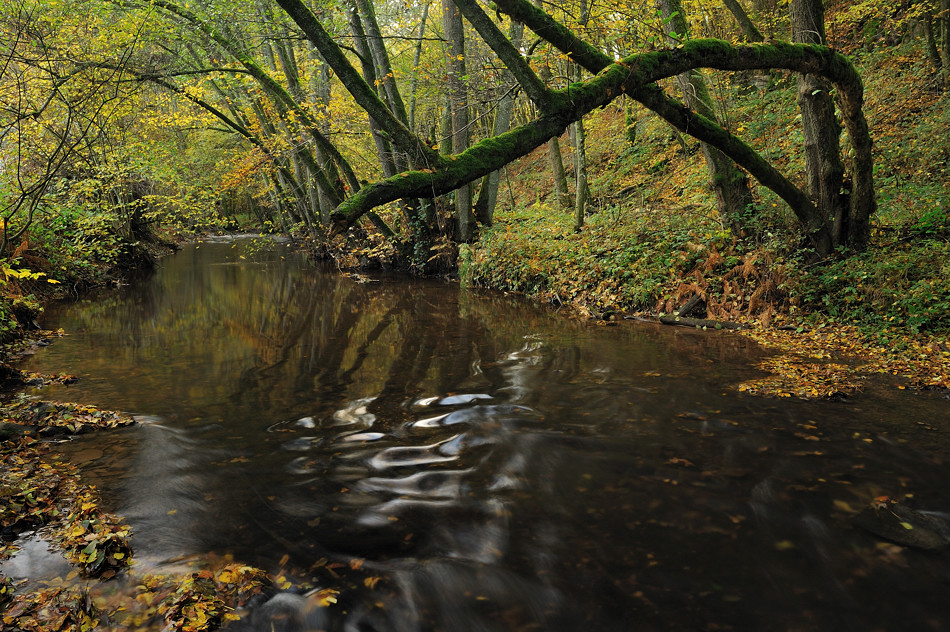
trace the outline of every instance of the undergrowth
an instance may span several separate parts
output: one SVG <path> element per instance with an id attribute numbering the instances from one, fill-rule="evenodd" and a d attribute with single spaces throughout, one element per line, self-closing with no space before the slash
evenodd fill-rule
<path id="1" fill-rule="evenodd" d="M 667 125 L 648 113 L 612 105 L 589 117 L 592 200 L 584 229 L 575 234 L 570 210 L 558 207 L 545 170 L 544 147 L 508 169 L 507 190 L 493 228 L 486 229 L 463 261 L 461 276 L 467 283 L 530 294 L 555 304 L 572 304 L 583 312 L 602 316 L 616 311 L 670 313 L 699 293 L 709 318 L 811 325 L 821 322 L 851 324 L 878 338 L 900 332 L 946 335 L 950 330 L 950 228 L 947 205 L 950 198 L 950 150 L 944 140 L 950 135 L 950 96 L 935 89 L 933 73 L 919 39 L 892 46 L 853 53 L 866 83 L 866 110 L 875 142 L 876 185 L 879 208 L 872 221 L 872 242 L 864 253 L 841 252 L 820 262 L 803 244 L 796 219 L 775 195 L 759 186 L 747 236 L 735 240 L 717 217 L 702 158 L 694 140 L 680 141 Z M 709 77 L 731 128 L 801 186 L 805 171 L 794 75 L 773 71 L 766 90 L 716 74 Z M 632 145 L 623 123 L 636 119 L 636 137 Z M 572 163 L 566 136 L 562 142 L 566 167 Z"/>

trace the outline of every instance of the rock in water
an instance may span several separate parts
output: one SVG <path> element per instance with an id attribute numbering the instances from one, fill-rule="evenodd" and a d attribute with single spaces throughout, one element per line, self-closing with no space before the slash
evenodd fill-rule
<path id="1" fill-rule="evenodd" d="M 329 628 L 329 619 L 325 609 L 315 598 L 288 592 L 282 592 L 275 595 L 260 605 L 253 608 L 250 616 L 236 622 L 227 628 L 233 632 L 326 632 Z"/>
<path id="2" fill-rule="evenodd" d="M 937 550 L 945 548 L 950 542 L 950 525 L 940 518 L 917 511 L 899 503 L 891 501 L 876 503 L 860 512 L 854 519 L 854 523 L 875 535 L 901 545 L 927 550 Z"/>

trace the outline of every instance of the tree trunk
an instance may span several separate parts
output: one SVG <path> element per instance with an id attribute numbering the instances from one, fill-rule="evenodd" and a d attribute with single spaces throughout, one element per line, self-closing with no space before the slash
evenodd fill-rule
<path id="1" fill-rule="evenodd" d="M 636 147 L 639 120 L 636 114 L 636 106 L 629 101 L 624 105 L 624 135 L 631 147 Z"/>
<path id="2" fill-rule="evenodd" d="M 417 40 L 414 52 L 412 74 L 410 82 L 409 95 L 408 121 L 410 130 L 416 131 L 416 107 L 418 76 L 418 69 L 420 65 L 423 45 L 423 39 L 430 6 L 427 1 L 423 7 L 423 13 L 421 17 L 417 35 Z"/>
<path id="3" fill-rule="evenodd" d="M 378 80 L 387 105 L 396 118 L 405 125 L 408 125 L 408 118 L 404 103 L 399 92 L 392 67 L 375 14 L 372 0 L 355 0 L 366 32 L 367 41 L 372 54 Z"/>
<path id="4" fill-rule="evenodd" d="M 940 24 L 942 75 L 944 85 L 950 87 L 950 0 L 941 0 L 940 9 Z"/>
<path id="5" fill-rule="evenodd" d="M 923 31 L 925 40 L 925 44 L 928 56 L 934 68 L 935 72 L 942 73 L 942 61 L 936 41 L 933 25 L 933 15 L 928 11 L 922 17 L 920 21 Z"/>
<path id="6" fill-rule="evenodd" d="M 552 137 L 547 144 L 547 150 L 549 166 L 552 174 L 555 195 L 558 203 L 563 208 L 570 208 L 570 196 L 558 137 Z M 547 63 L 542 63 L 539 70 L 539 76 L 545 85 L 550 85 L 552 78 L 551 70 Z M 542 8 L 542 0 L 533 0 L 535 7 Z"/>
<path id="7" fill-rule="evenodd" d="M 579 232 L 583 228 L 589 195 L 586 149 L 586 133 L 582 118 L 574 124 L 574 139 L 575 187 L 574 222 L 574 230 Z"/>
<path id="8" fill-rule="evenodd" d="M 360 60 L 361 72 L 366 83 L 378 90 L 379 84 L 376 69 L 359 12 L 354 5 L 349 12 L 349 23 L 355 49 Z M 370 116 L 369 121 L 370 134 L 373 139 L 384 177 L 389 177 L 397 173 L 393 150 L 390 143 L 382 133 L 380 125 L 374 118 Z"/>
<path id="9" fill-rule="evenodd" d="M 724 5 L 728 8 L 735 18 L 743 32 L 746 41 L 751 42 L 760 42 L 764 41 L 764 37 L 751 20 L 737 0 L 723 0 Z"/>
<path id="10" fill-rule="evenodd" d="M 849 241 L 848 208 L 846 195 L 843 191 L 845 168 L 840 155 L 840 137 L 841 129 L 835 115 L 835 104 L 831 94 L 830 82 L 814 75 L 800 74 L 798 78 L 798 101 L 802 115 L 803 132 L 805 143 L 807 190 L 818 207 L 832 221 L 832 240 L 835 245 L 844 245 Z M 825 45 L 824 11 L 821 0 L 791 0 L 792 41 L 796 43 Z"/>
<path id="11" fill-rule="evenodd" d="M 475 206 L 475 213 L 477 220 L 486 225 L 491 225 L 497 200 L 497 195 L 500 182 L 500 171 L 495 170 L 483 179 Z M 496 137 L 509 131 L 514 105 L 513 90 L 517 85 L 510 73 L 506 71 L 502 74 L 506 79 L 499 88 L 504 91 L 499 100 L 491 136 Z M 509 38 L 514 48 L 520 48 L 523 36 L 524 25 L 519 22 L 512 20 L 510 25 Z"/>
<path id="12" fill-rule="evenodd" d="M 709 173 L 710 185 L 715 195 L 720 218 L 728 225 L 735 236 L 743 237 L 748 229 L 748 219 L 753 212 L 754 201 L 747 177 L 722 151 L 703 141 L 701 148 Z M 676 77 L 687 105 L 700 115 L 712 121 L 719 123 L 703 76 L 699 70 L 691 70 Z M 677 35 L 681 41 L 687 39 L 688 27 L 680 0 L 656 0 L 656 5 L 663 15 L 668 36 Z M 681 43 L 671 37 L 671 44 Z"/>
<path id="13" fill-rule="evenodd" d="M 464 36 L 464 27 L 461 13 L 451 0 L 442 0 L 444 34 L 448 44 L 448 62 L 447 66 L 449 91 L 452 109 L 452 153 L 457 155 L 469 148 L 469 122 L 466 86 L 465 82 L 466 68 Z M 456 237 L 458 242 L 467 243 L 473 240 L 475 229 L 475 224 L 472 203 L 472 187 L 470 183 L 462 186 L 455 191 L 455 204 L 458 223 Z"/>
<path id="14" fill-rule="evenodd" d="M 589 195 L 586 147 L 586 133 L 582 116 L 575 122 L 573 131 L 574 149 L 575 187 L 574 222 L 574 230 L 579 232 L 583 228 Z M 581 0 L 579 22 L 581 28 L 586 27 L 589 17 L 589 8 L 587 0 Z M 572 63 L 572 72 L 574 76 L 574 81 L 580 82 L 584 76 L 580 65 Z"/>
<path id="15" fill-rule="evenodd" d="M 319 117 L 322 132 L 329 136 L 330 128 L 330 112 L 329 107 L 331 96 L 331 79 L 328 66 L 313 46 L 307 41 L 307 49 L 311 60 L 317 67 L 310 73 L 310 88 L 318 113 L 323 116 Z M 321 212 L 321 224 L 328 224 L 329 216 L 333 209 L 333 203 L 324 193 L 321 188 L 317 187 Z M 332 158 L 318 149 L 316 154 L 321 166 L 332 163 Z"/>
<path id="16" fill-rule="evenodd" d="M 559 205 L 563 208 L 570 208 L 570 197 L 559 139 L 558 137 L 553 137 L 547 143 L 547 152 L 549 165 L 552 175 L 555 195 Z"/>

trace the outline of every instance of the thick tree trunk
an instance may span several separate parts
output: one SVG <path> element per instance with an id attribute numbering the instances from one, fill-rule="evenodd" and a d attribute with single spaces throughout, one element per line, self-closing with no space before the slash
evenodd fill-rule
<path id="1" fill-rule="evenodd" d="M 464 33 L 462 14 L 451 0 L 443 0 L 443 22 L 444 34 L 448 44 L 448 61 L 447 65 L 449 93 L 452 107 L 452 154 L 460 154 L 469 148 L 469 122 L 467 98 L 467 89 L 465 81 L 466 69 Z M 455 200 L 457 220 L 457 241 L 464 243 L 470 242 L 474 238 L 475 228 L 475 220 L 472 205 L 472 185 L 466 182 L 455 191 Z"/>
<path id="2" fill-rule="evenodd" d="M 841 129 L 835 115 L 835 104 L 831 94 L 830 82 L 811 74 L 799 74 L 798 79 L 798 101 L 802 115 L 808 192 L 818 207 L 832 221 L 832 238 L 835 245 L 844 245 L 849 241 L 848 210 L 847 200 L 843 191 L 845 169 L 840 152 L 840 137 Z M 825 45 L 824 11 L 821 0 L 791 0 L 792 40 L 797 43 Z"/>
<path id="3" fill-rule="evenodd" d="M 701 149 L 708 168 L 710 185 L 715 195 L 720 218 L 728 224 L 734 235 L 741 238 L 748 229 L 748 218 L 753 212 L 754 201 L 747 177 L 728 156 L 715 147 L 703 141 Z M 700 115 L 712 121 L 719 123 L 703 76 L 697 68 L 677 76 L 677 80 L 687 105 Z M 657 7 L 663 14 L 668 36 L 676 34 L 680 40 L 688 39 L 687 34 L 688 27 L 680 0 L 656 0 Z M 671 43 L 675 45 L 680 42 L 671 38 Z"/>

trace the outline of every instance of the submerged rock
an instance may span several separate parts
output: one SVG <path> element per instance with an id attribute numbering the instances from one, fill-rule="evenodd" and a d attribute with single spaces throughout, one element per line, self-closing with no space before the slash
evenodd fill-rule
<path id="1" fill-rule="evenodd" d="M 24 425 L 11 422 L 0 422 L 0 442 L 10 439 L 16 439 L 19 437 L 24 435 L 31 436 L 36 433 L 36 428 L 33 426 Z"/>
<path id="2" fill-rule="evenodd" d="M 941 518 L 912 509 L 903 504 L 892 501 L 876 502 L 876 503 L 860 512 L 854 519 L 854 524 L 882 538 L 901 545 L 927 550 L 938 550 L 946 548 L 950 542 L 950 524 Z"/>
<path id="3" fill-rule="evenodd" d="M 279 592 L 259 605 L 252 607 L 250 615 L 226 627 L 230 632 L 317 632 L 329 630 L 329 617 L 319 597 L 310 593 L 303 595 L 290 592 Z"/>

